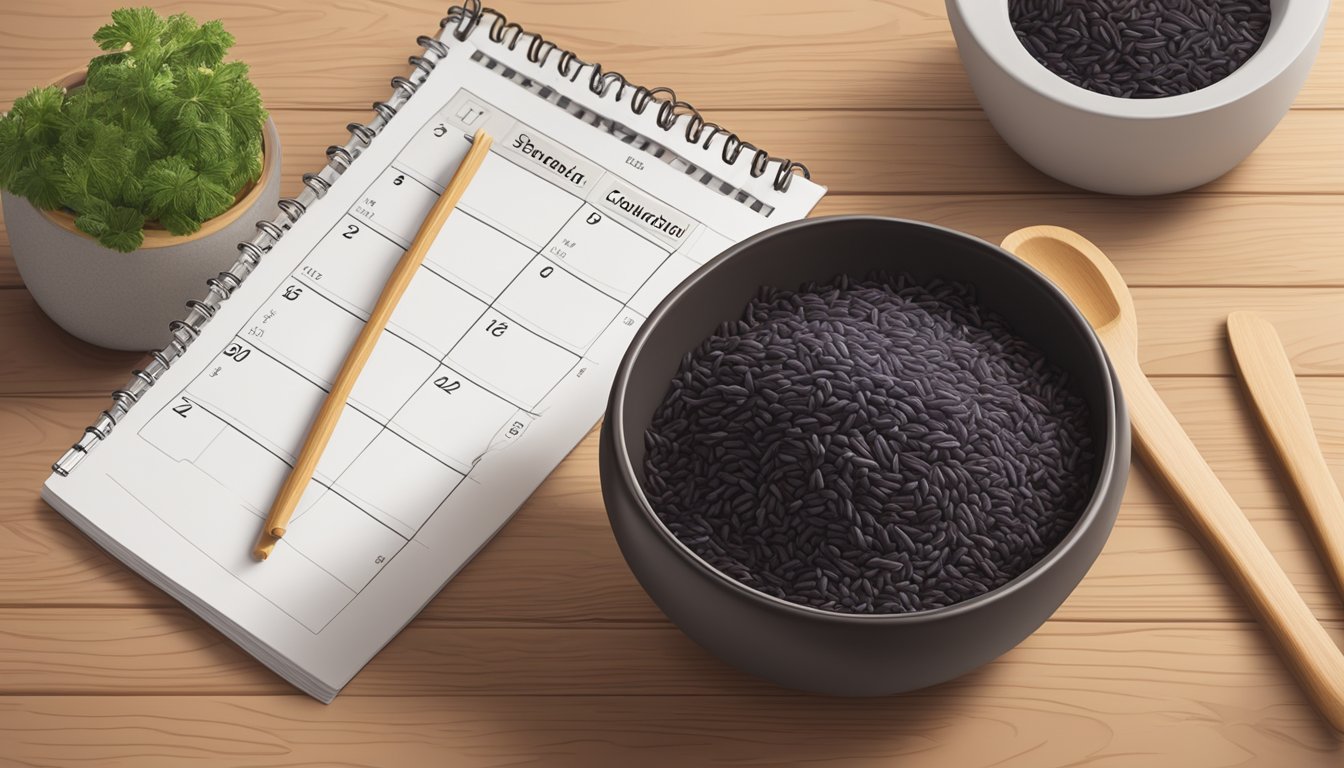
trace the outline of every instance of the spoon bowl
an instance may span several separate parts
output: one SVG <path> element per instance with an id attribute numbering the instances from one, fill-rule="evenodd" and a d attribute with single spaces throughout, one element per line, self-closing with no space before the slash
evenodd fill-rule
<path id="1" fill-rule="evenodd" d="M 1123 335 L 1137 344 L 1137 321 L 1132 299 L 1122 278 L 1114 266 L 1095 245 L 1073 232 L 1057 227 L 1042 226 L 1026 228 L 1012 233 L 1001 245 L 1050 278 L 1075 304 L 1098 334 Z"/>

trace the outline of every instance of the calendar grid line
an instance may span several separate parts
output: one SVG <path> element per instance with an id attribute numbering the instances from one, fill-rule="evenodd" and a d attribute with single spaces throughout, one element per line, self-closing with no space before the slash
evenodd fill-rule
<path id="1" fill-rule="evenodd" d="M 297 376 L 324 393 L 329 393 L 330 389 L 294 367 L 287 361 L 279 357 L 272 351 L 250 341 L 243 341 L 240 337 L 236 337 L 277 364 L 282 366 Z M 345 405 L 386 429 L 391 429 L 391 417 L 385 423 L 381 416 L 368 410 L 365 406 L 351 399 Z M 455 467 L 429 452 L 415 446 L 450 470 L 458 471 Z M 410 438 L 399 433 L 395 430 L 391 430 L 393 434 L 411 444 L 416 445 Z M 186 392 L 191 392 L 190 386 L 181 391 Z"/>
<path id="2" fill-rule="evenodd" d="M 437 356 L 431 351 L 417 345 L 414 340 L 397 331 L 398 330 L 390 325 L 383 332 L 412 346 L 442 366 L 451 368 L 447 353 Z M 488 393 L 531 415 L 537 415 L 524 405 L 511 399 L 504 394 L 490 389 L 483 382 L 473 379 L 460 371 L 453 369 L 456 373 Z M 297 276 L 296 279 L 308 286 L 314 288 L 314 292 L 337 308 L 362 322 L 366 319 L 335 300 L 322 289 L 319 284 L 309 283 L 305 277 Z M 466 293 L 466 289 L 433 270 L 426 270 L 461 290 Z M 246 342 L 255 345 L 255 341 Z M 484 310 L 477 318 L 484 315 Z"/>

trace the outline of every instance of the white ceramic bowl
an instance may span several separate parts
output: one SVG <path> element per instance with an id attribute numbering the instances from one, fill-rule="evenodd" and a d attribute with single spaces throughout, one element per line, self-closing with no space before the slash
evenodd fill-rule
<path id="1" fill-rule="evenodd" d="M 1167 194 L 1198 186 L 1221 176 L 1247 157 L 1283 118 L 1300 89 L 1317 55 L 1328 14 L 1329 0 L 1271 0 L 1272 22 L 1264 43 L 1250 59 L 1227 78 L 1195 92 L 1157 99 L 1125 99 L 1096 93 L 1066 82 L 1035 60 L 1017 38 L 1010 22 L 1007 0 L 945 0 L 960 56 L 981 106 L 998 132 L 1024 159 L 1046 174 L 1084 189 L 1123 195 Z"/>

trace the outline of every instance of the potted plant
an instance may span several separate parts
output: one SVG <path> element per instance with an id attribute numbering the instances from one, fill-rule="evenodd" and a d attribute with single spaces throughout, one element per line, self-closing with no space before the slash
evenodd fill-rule
<path id="1" fill-rule="evenodd" d="M 93 38 L 106 53 L 53 85 L 28 91 L 0 121 L 0 197 L 16 265 L 36 303 L 61 327 L 88 342 L 118 349 L 154 349 L 169 342 L 168 322 L 185 314 L 184 302 L 205 292 L 204 280 L 229 267 L 237 257 L 236 243 L 252 237 L 254 220 L 271 217 L 278 197 L 280 158 L 279 138 L 243 63 L 223 61 L 234 39 L 217 20 L 199 24 L 185 14 L 163 18 L 149 8 L 115 10 Z"/>

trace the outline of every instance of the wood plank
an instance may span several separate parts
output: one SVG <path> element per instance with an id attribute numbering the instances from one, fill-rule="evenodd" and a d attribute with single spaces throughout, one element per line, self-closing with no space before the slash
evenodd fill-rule
<path id="1" fill-rule="evenodd" d="M 818 181 L 829 186 L 833 196 L 822 203 L 824 212 L 884 212 L 945 222 L 975 232 L 1007 232 L 1019 225 L 1047 222 L 1075 225 L 1103 243 L 1123 246 L 1141 237 L 1153 253 L 1146 261 L 1164 265 L 1135 274 L 1136 284 L 1306 284 L 1321 281 L 1340 284 L 1340 260 L 1323 244 L 1328 237 L 1338 242 L 1339 217 L 1319 214 L 1325 207 L 1339 208 L 1338 199 L 1302 197 L 1279 199 L 1279 195 L 1344 191 L 1344 111 L 1294 112 L 1246 163 L 1225 177 L 1181 198 L 1127 199 L 1079 193 L 1032 170 L 1005 146 L 976 111 L 805 113 L 727 111 L 721 116 L 726 125 L 741 125 L 745 135 L 759 136 L 763 147 L 807 161 Z M 322 166 L 326 145 L 343 140 L 345 123 L 368 118 L 368 112 L 344 109 L 335 111 L 274 110 L 283 139 L 282 192 L 296 193 L 302 173 Z M 0 288 L 20 285 L 7 237 L 0 222 Z M 1291 239 L 1247 230 L 1268 220 L 1280 223 L 1272 232 L 1293 232 Z M 1011 193 L 1038 193 L 1027 200 L 994 198 Z M 1232 195 L 1233 200 L 1207 200 L 1205 194 Z M 1187 249 L 1207 256 L 1183 258 Z M 873 195 L 901 194 L 901 198 L 887 199 Z M 1219 252 L 1226 254 L 1226 266 L 1216 260 Z"/>
<path id="2" fill-rule="evenodd" d="M 1080 194 L 995 195 L 830 195 L 822 199 L 814 215 L 868 214 L 922 220 L 977 235 L 995 244 L 1020 227 L 1048 223 L 1075 229 L 1102 247 L 1131 286 L 1229 286 L 1301 286 L 1336 287 L 1344 285 L 1344 260 L 1339 249 L 1344 240 L 1344 197 L 1313 195 L 1183 195 L 1178 197 L 1130 198 Z"/>
<path id="3" fill-rule="evenodd" d="M 1344 218 L 1337 215 L 1344 202 L 1340 197 L 1315 195 L 1190 195 L 1177 198 L 1121 198 L 1096 195 L 1035 194 L 1006 195 L 831 195 L 823 198 L 814 215 L 866 214 L 923 220 L 971 233 L 996 243 L 1012 230 L 1035 223 L 1052 223 L 1075 229 L 1103 246 L 1132 286 L 1344 286 L 1344 259 L 1340 258 L 1339 243 L 1344 242 Z M 10 254 L 2 217 L 0 217 L 0 289 L 22 285 Z M 312 163 L 317 151 L 297 151 L 285 156 L 284 169 L 285 189 L 293 191 L 300 174 Z"/>
<path id="4" fill-rule="evenodd" d="M 698 659 L 688 667 L 663 655 L 661 639 L 585 630 L 572 641 L 586 662 L 567 652 L 562 658 L 594 673 L 562 678 L 563 685 L 606 686 L 626 662 L 640 666 L 623 691 L 610 695 L 574 695 L 551 685 L 560 658 L 538 633 L 498 650 L 464 632 L 448 640 L 441 665 L 417 658 L 403 674 L 406 685 L 426 688 L 434 696 L 343 696 L 327 707 L 300 696 L 13 696 L 0 698 L 0 735 L 10 758 L 24 763 L 175 766 L 185 762 L 350 765 L 382 764 L 394 744 L 398 764 L 436 764 L 451 753 L 454 766 L 513 766 L 546 754 L 546 766 L 700 765 L 708 753 L 723 765 L 967 766 L 1178 765 L 1313 768 L 1339 765 L 1344 745 L 1323 725 L 1251 627 L 1144 627 L 1085 625 L 1040 632 L 1001 661 L 944 686 L 900 696 L 872 699 L 738 693 L 730 672 Z M 686 674 L 670 686 L 722 685 L 729 693 L 719 696 L 647 696 L 671 670 L 657 669 L 667 662 Z M 460 684 L 492 691 L 488 696 L 456 695 Z M 418 674 L 448 667 L 461 673 L 448 679 Z M 689 656 L 702 654 L 681 638 L 667 638 Z M 610 664 L 596 654 L 607 645 L 620 656 Z M 377 676 L 384 657 L 395 662 L 391 649 L 364 674 Z M 466 642 L 476 656 L 446 656 Z M 493 693 L 520 684 L 528 691 L 519 695 Z"/>
<path id="5" fill-rule="evenodd" d="M 795 112 L 787 110 L 741 111 L 717 110 L 712 117 L 775 153 L 807 162 L 815 179 L 835 193 L 974 193 L 1059 192 L 1082 193 L 1042 175 L 1023 162 L 999 139 L 981 113 L 975 110 Z M 1344 110 L 1298 111 L 1292 111 L 1252 157 L 1227 176 L 1198 190 L 1202 193 L 1344 193 Z M 343 125 L 352 120 L 367 120 L 372 114 L 365 108 L 324 111 L 273 110 L 288 160 L 299 162 L 290 172 L 309 170 L 325 162 L 324 146 L 344 139 Z"/>
<path id="6" fill-rule="evenodd" d="M 1172 288 L 1143 288 L 1132 291 L 1139 321 L 1140 351 L 1143 367 L 1149 376 L 1231 375 L 1235 373 L 1226 334 L 1226 317 L 1233 310 L 1257 310 L 1271 320 L 1288 349 L 1295 372 L 1301 376 L 1326 376 L 1344 374 L 1344 289 Z"/>
<path id="7" fill-rule="evenodd" d="M 424 615 L 442 621 L 494 620 L 573 623 L 593 620 L 659 622 L 662 617 L 627 570 L 607 524 L 598 484 L 595 435 L 588 436 L 537 491 L 514 520 L 430 605 Z M 172 601 L 106 555 L 35 496 L 50 463 L 100 401 L 89 398 L 0 398 L 0 433 L 14 436 L 0 451 L 0 522 L 0 605 L 168 606 Z M 1134 471 L 1117 527 L 1093 570 L 1056 616 L 1072 620 L 1212 620 L 1250 617 L 1184 526 L 1183 517 L 1142 467 Z M 1299 509 L 1232 381 L 1220 379 L 1163 379 L 1158 387 L 1308 601 L 1321 617 L 1344 618 L 1344 612 L 1299 521 Z M 1344 379 L 1304 379 L 1302 383 L 1326 456 L 1338 479 L 1344 483 Z"/>
<path id="8" fill-rule="evenodd" d="M 515 624 L 448 624 L 417 620 L 393 640 L 343 692 L 346 696 L 525 695 L 616 695 L 636 691 L 641 695 L 786 695 L 790 693 L 720 663 L 666 621 L 657 626 L 594 624 L 564 627 Z M 251 695 L 292 693 L 294 689 L 186 610 L 177 608 L 154 611 L 84 608 L 0 609 L 0 696 L 182 693 Z M 1160 624 L 1124 622 L 1048 622 L 1026 641 L 993 663 L 994 676 L 1018 676 L 1037 661 L 1052 655 L 1061 665 L 1110 668 L 1179 669 L 1192 678 L 1231 655 L 1264 656 L 1272 652 L 1254 624 L 1243 622 Z M 1213 633 L 1225 634 L 1232 642 L 1213 643 L 1208 655 L 1196 651 Z M 1184 654 L 1205 655 L 1204 665 L 1171 665 Z M 1344 641 L 1344 623 L 1332 622 L 1329 631 Z M 944 694 L 968 687 L 960 681 L 938 688 Z M 1114 655 L 1127 650 L 1108 664 L 1094 657 Z"/>
<path id="9" fill-rule="evenodd" d="M 144 354 L 103 349 L 84 342 L 66 333 L 43 313 L 31 295 L 25 290 L 0 290 L 0 326 L 7 336 L 7 343 L 0 347 L 0 393 L 57 393 L 83 390 L 109 392 L 125 385 L 133 369 L 139 367 L 148 359 Z M 90 416 L 94 416 L 107 405 L 100 405 Z"/>
<path id="10" fill-rule="evenodd" d="M 1254 309 L 1262 312 L 1276 325 L 1299 376 L 1344 375 L 1344 286 L 1324 288 L 1137 288 L 1133 291 L 1140 323 L 1140 358 L 1150 376 L 1221 376 L 1233 373 L 1225 329 L 1226 315 L 1235 309 Z M 141 354 L 105 350 L 80 342 L 62 331 L 42 313 L 30 295 L 24 290 L 0 290 L 0 328 L 4 328 L 10 342 L 0 348 L 0 396 L 20 394 L 105 394 L 125 384 L 131 370 L 145 359 Z"/>
<path id="11" fill-rule="evenodd" d="M 1072 191 L 1069 187 L 1029 167 L 999 137 L 979 111 L 863 112 L 806 112 L 779 119 L 769 112 L 739 112 L 728 110 L 715 115 L 773 153 L 803 160 L 817 181 L 838 193 L 995 193 Z M 1292 111 L 1250 157 L 1225 176 L 1198 189 L 1199 193 L 1336 193 L 1344 189 L 1344 111 Z"/>
<path id="12" fill-rule="evenodd" d="M 942 0 L 864 0 L 803 4 L 782 12 L 772 0 L 739 0 L 730 4 L 703 0 L 658 4 L 635 0 L 551 4 L 541 0 L 511 0 L 497 5 L 510 16 L 590 61 L 598 61 L 648 86 L 669 85 L 700 108 L 971 108 L 977 105 L 956 54 Z M 271 108 L 360 106 L 386 93 L 388 78 L 405 70 L 404 57 L 415 51 L 414 36 L 433 31 L 447 4 L 419 5 L 380 0 L 303 9 L 272 1 L 229 7 L 197 0 L 163 6 L 165 12 L 190 12 L 200 19 L 221 18 L 238 40 L 232 55 L 250 64 L 254 78 Z M 0 74 L 0 104 L 83 63 L 97 51 L 89 38 L 120 0 L 51 0 L 8 13 L 0 37 L 0 49 L 15 52 Z M 1344 96 L 1338 85 L 1344 78 L 1344 10 L 1335 5 L 1316 66 L 1296 103 L 1300 107 L 1342 107 Z"/>
<path id="13" fill-rule="evenodd" d="M 614 621 L 658 624 L 665 620 L 634 579 L 611 538 L 598 496 L 588 497 L 584 512 L 560 518 L 551 490 L 543 489 L 493 543 L 461 572 L 421 615 L 430 621 L 514 620 L 567 625 Z M 1106 548 L 1089 575 L 1056 614 L 1059 620 L 1172 621 L 1249 620 L 1249 613 L 1185 528 L 1181 514 L 1171 506 L 1126 505 Z M 110 558 L 49 509 L 33 499 L 27 519 L 14 520 L 7 505 L 0 505 L 0 539 L 9 548 L 8 560 L 0 566 L 0 605 L 122 607 L 151 610 L 173 607 L 174 601 Z M 1344 619 L 1344 613 L 1300 524 L 1294 519 L 1265 519 L 1273 510 L 1250 509 L 1255 526 L 1310 606 L 1323 618 Z"/>
<path id="14" fill-rule="evenodd" d="M 992 216 L 993 227 L 1005 231 L 1041 221 L 1076 225 L 1102 242 L 1124 243 L 1145 236 L 1170 265 L 1153 281 L 1160 284 L 1255 282 L 1265 273 L 1275 273 L 1269 284 L 1305 284 L 1323 270 L 1338 285 L 1339 260 L 1320 246 L 1300 249 L 1297 244 L 1337 235 L 1338 217 L 1311 215 L 1339 202 L 1334 199 L 1243 197 L 1249 193 L 1344 192 L 1344 111 L 1294 112 L 1249 160 L 1225 177 L 1183 197 L 1131 200 L 1071 192 L 1069 188 L 1031 169 L 1005 146 L 978 112 L 868 112 L 831 113 L 727 112 L 723 115 L 724 124 L 743 126 L 744 135 L 759 136 L 764 147 L 805 160 L 818 181 L 829 186 L 833 197 L 822 204 L 827 212 L 872 212 L 890 204 L 915 208 L 905 216 L 964 222 L 967 208 Z M 301 174 L 325 163 L 324 147 L 344 139 L 343 125 L 369 116 L 357 110 L 319 111 L 275 110 L 274 115 L 283 141 L 282 192 L 296 193 Z M 1305 206 L 1280 221 L 1285 232 L 1294 223 L 1303 224 L 1290 241 L 1244 230 L 1300 202 Z M 1229 270 L 1205 268 L 1205 262 L 1171 258 L 1194 240 L 1207 252 L 1228 251 Z M 0 288 L 19 284 L 5 231 L 0 230 Z M 834 195 L 930 195 L 980 195 L 967 201 L 934 196 L 928 201 L 835 199 Z M 1054 193 L 1025 202 L 984 200 L 984 193 Z M 1222 201 L 1205 201 L 1204 193 L 1238 195 L 1223 208 Z M 1255 266 L 1249 275 L 1238 275 L 1235 264 L 1248 261 Z M 1010 207 L 995 215 L 988 211 L 1006 203 Z M 962 228 L 978 231 L 969 221 Z M 1100 237 L 1118 230 L 1126 234 Z"/>

